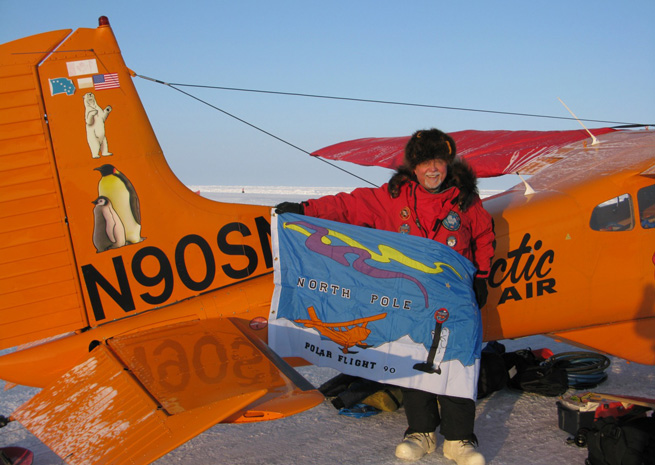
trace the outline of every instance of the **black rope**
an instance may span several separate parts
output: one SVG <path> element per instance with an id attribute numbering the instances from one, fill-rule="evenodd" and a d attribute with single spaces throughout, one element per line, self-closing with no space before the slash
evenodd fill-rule
<path id="1" fill-rule="evenodd" d="M 325 163 L 354 177 L 375 187 L 379 187 L 377 185 L 355 174 L 332 163 L 318 156 L 312 156 L 311 152 L 303 149 L 265 130 L 214 105 L 194 95 L 175 87 L 178 84 L 173 84 L 136 74 L 136 76 L 148 80 L 165 85 L 187 96 L 204 104 L 261 132 L 308 155 Z"/>
<path id="2" fill-rule="evenodd" d="M 96 52 L 92 49 L 79 49 L 75 50 L 61 50 L 43 51 L 21 52 L 12 52 L 11 55 L 36 54 L 45 54 L 68 53 L 91 52 Z"/>
<path id="3" fill-rule="evenodd" d="M 546 115 L 533 114 L 514 112 L 455 107 L 403 102 L 369 99 L 311 94 L 288 92 L 228 87 L 178 83 L 170 83 L 173 86 L 201 88 L 233 91 L 293 96 L 348 101 L 383 104 L 428 108 L 485 113 L 515 116 L 541 118 L 580 121 L 620 125 L 629 125 L 634 127 L 645 126 L 645 124 L 626 122 L 622 122 L 575 118 L 571 117 Z"/>
<path id="4" fill-rule="evenodd" d="M 569 386 L 579 389 L 588 389 L 596 386 L 606 380 L 607 376 L 605 371 L 610 365 L 610 360 L 607 356 L 597 353 L 580 351 L 582 352 L 567 352 L 553 355 L 543 363 L 552 366 L 556 366 L 565 370 L 568 377 Z"/>

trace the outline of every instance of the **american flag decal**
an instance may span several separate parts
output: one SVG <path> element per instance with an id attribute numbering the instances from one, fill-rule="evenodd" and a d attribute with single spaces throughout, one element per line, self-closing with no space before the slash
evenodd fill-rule
<path id="1" fill-rule="evenodd" d="M 114 88 L 118 88 L 120 87 L 118 75 L 117 73 L 106 74 L 94 75 L 93 78 L 94 89 L 99 90 L 109 89 Z"/>

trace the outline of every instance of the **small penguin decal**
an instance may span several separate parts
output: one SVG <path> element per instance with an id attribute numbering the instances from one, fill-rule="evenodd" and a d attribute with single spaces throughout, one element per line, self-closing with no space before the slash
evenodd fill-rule
<path id="1" fill-rule="evenodd" d="M 111 249 L 123 247 L 126 243 L 126 238 L 124 226 L 119 216 L 114 209 L 110 200 L 105 196 L 99 196 L 96 200 L 92 202 L 95 206 L 93 211 L 94 215 L 94 221 L 93 242 L 98 253 Z"/>
<path id="2" fill-rule="evenodd" d="M 83 96 L 85 111 L 85 117 L 87 140 L 93 158 L 100 158 L 100 156 L 110 156 L 113 154 L 108 151 L 108 146 L 105 131 L 105 122 L 109 114 L 112 110 L 112 107 L 108 105 L 104 110 L 97 104 L 94 93 L 88 93 Z"/>
<path id="3" fill-rule="evenodd" d="M 126 244 L 132 244 L 140 242 L 146 239 L 141 236 L 141 223 L 140 204 L 138 196 L 134 187 L 127 177 L 111 164 L 106 164 L 94 169 L 100 172 L 101 176 L 98 186 L 98 195 L 108 198 L 123 224 L 125 229 Z"/>

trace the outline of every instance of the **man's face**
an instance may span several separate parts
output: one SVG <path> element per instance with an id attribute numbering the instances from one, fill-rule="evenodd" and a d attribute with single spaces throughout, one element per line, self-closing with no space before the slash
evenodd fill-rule
<path id="1" fill-rule="evenodd" d="M 440 159 L 433 159 L 421 163 L 415 167 L 414 172 L 420 185 L 429 191 L 433 191 L 437 190 L 446 177 L 447 171 L 447 162 Z"/>

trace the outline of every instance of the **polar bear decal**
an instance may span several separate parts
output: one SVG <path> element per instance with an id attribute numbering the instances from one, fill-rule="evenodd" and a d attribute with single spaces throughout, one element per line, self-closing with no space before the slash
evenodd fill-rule
<path id="1" fill-rule="evenodd" d="M 88 93 L 84 95 L 85 118 L 87 139 L 91 152 L 93 158 L 100 158 L 100 156 L 110 156 L 113 154 L 108 151 L 108 146 L 105 131 L 105 121 L 112 109 L 109 105 L 104 109 L 99 106 L 93 93 Z"/>

